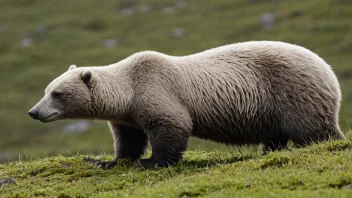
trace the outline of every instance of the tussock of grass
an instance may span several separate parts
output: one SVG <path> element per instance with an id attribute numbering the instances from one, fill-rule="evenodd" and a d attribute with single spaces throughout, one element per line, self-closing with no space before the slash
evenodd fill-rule
<path id="1" fill-rule="evenodd" d="M 352 144 L 348 141 L 333 141 L 297 149 L 293 148 L 279 152 L 273 152 L 263 156 L 256 152 L 245 154 L 240 154 L 228 152 L 219 152 L 189 151 L 185 153 L 185 159 L 176 166 L 142 171 L 134 169 L 132 161 L 122 160 L 116 167 L 105 171 L 84 163 L 82 155 L 71 157 L 50 157 L 29 162 L 18 161 L 0 165 L 0 180 L 4 178 L 11 178 L 16 180 L 17 185 L 9 183 L 3 184 L 1 191 L 5 197 L 52 196 L 63 197 L 177 197 L 274 197 L 280 196 L 285 197 L 352 197 Z M 113 159 L 111 155 L 101 155 L 99 159 Z"/>
<path id="2" fill-rule="evenodd" d="M 278 167 L 278 168 L 287 166 L 291 166 L 295 164 L 296 162 L 296 158 L 293 158 L 287 155 L 283 155 L 281 156 L 273 155 L 275 156 L 270 156 L 266 157 L 263 161 L 259 166 L 260 168 L 265 169 L 263 168 L 274 167 Z"/>

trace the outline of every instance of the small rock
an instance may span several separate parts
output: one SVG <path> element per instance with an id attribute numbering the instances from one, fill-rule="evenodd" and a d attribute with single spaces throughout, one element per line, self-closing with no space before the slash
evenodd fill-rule
<path id="1" fill-rule="evenodd" d="M 0 26 L 0 34 L 4 29 L 4 27 L 1 23 Z"/>
<path id="2" fill-rule="evenodd" d="M 171 29 L 173 30 L 171 31 L 173 36 L 178 37 L 183 37 L 185 33 L 185 32 L 184 28 L 173 28 L 175 29 Z"/>
<path id="3" fill-rule="evenodd" d="M 139 10 L 143 12 L 149 12 L 153 9 L 152 8 L 151 6 L 146 4 L 143 4 L 139 6 Z"/>
<path id="4" fill-rule="evenodd" d="M 103 41 L 103 45 L 108 48 L 114 47 L 118 45 L 118 43 L 119 39 L 115 38 L 111 38 L 113 39 L 106 39 Z"/>
<path id="5" fill-rule="evenodd" d="M 126 16 L 132 15 L 134 12 L 135 11 L 131 8 L 125 8 L 121 10 L 120 11 L 121 15 Z"/>
<path id="6" fill-rule="evenodd" d="M 92 124 L 90 122 L 86 121 L 77 121 L 66 125 L 67 126 L 64 126 L 62 133 L 67 134 L 78 133 L 82 133 L 84 132 L 90 128 L 91 128 Z"/>
<path id="7" fill-rule="evenodd" d="M 167 8 L 163 8 L 163 12 L 166 14 L 174 14 L 175 13 L 175 9 L 172 7 L 165 7 Z"/>
<path id="8" fill-rule="evenodd" d="M 33 40 L 29 38 L 26 38 L 21 41 L 21 45 L 24 47 L 29 47 L 33 45 Z"/>
<path id="9" fill-rule="evenodd" d="M 3 184 L 16 184 L 16 180 L 13 178 L 8 178 L 0 180 L 0 188 L 1 188 Z"/>
<path id="10" fill-rule="evenodd" d="M 47 29 L 45 26 L 41 25 L 37 27 L 37 32 L 41 34 L 45 33 Z"/>
<path id="11" fill-rule="evenodd" d="M 266 29 L 269 30 L 274 26 L 275 22 L 275 17 L 273 13 L 271 13 L 267 12 L 269 13 L 264 13 L 260 18 L 261 25 Z"/>

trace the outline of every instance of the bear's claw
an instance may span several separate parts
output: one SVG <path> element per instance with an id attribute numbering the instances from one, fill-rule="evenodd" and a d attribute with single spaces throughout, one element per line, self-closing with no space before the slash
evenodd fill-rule
<path id="1" fill-rule="evenodd" d="M 117 165 L 117 160 L 108 161 L 104 161 L 98 160 L 91 158 L 83 158 L 83 161 L 87 163 L 98 167 L 99 168 L 101 168 L 105 170 L 109 169 L 116 165 Z"/>

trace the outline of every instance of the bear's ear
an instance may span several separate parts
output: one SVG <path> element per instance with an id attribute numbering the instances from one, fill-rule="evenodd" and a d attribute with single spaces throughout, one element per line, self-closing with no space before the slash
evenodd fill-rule
<path id="1" fill-rule="evenodd" d="M 89 85 L 90 82 L 92 78 L 92 72 L 88 70 L 84 71 L 83 71 L 81 75 L 81 78 L 83 82 L 87 85 Z"/>
<path id="2" fill-rule="evenodd" d="M 71 65 L 69 68 L 69 70 L 71 70 L 77 68 L 76 65 Z"/>

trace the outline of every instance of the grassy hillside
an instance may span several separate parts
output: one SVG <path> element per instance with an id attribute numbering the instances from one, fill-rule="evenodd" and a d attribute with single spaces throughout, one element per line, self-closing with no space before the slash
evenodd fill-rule
<path id="1" fill-rule="evenodd" d="M 85 133 L 69 135 L 62 133 L 63 127 L 69 122 L 65 121 L 47 124 L 43 124 L 30 119 L 26 112 L 42 97 L 46 85 L 53 79 L 68 69 L 70 64 L 83 65 L 102 65 L 116 62 L 135 52 L 150 49 L 174 55 L 183 55 L 230 43 L 251 40 L 278 40 L 302 45 L 317 53 L 332 65 L 339 77 L 343 93 L 343 101 L 341 113 L 341 125 L 344 130 L 348 129 L 348 125 L 352 120 L 351 112 L 352 42 L 352 2 L 348 0 L 282 0 L 261 1 L 239 0 L 205 1 L 199 0 L 186 1 L 170 0 L 160 1 L 154 0 L 136 1 L 104 1 L 88 0 L 84 1 L 40 0 L 0 0 L 0 159 L 17 159 L 19 154 L 25 159 L 58 154 L 73 155 L 77 153 L 96 153 L 112 151 L 112 141 L 105 122 L 97 122 Z M 264 28 L 259 21 L 264 13 L 271 13 L 275 20 L 274 26 L 270 29 Z M 218 148 L 215 144 L 192 140 L 191 148 L 209 149 Z"/>
<path id="2" fill-rule="evenodd" d="M 118 166 L 106 171 L 86 164 L 82 162 L 83 156 L 65 157 L 50 157 L 29 162 L 19 161 L 0 165 L 1 179 L 8 179 L 8 183 L 2 185 L 1 192 L 1 197 L 28 197 L 32 196 L 53 197 L 174 197 L 296 197 L 352 197 L 352 165 L 350 161 L 352 157 L 352 142 L 339 141 L 321 144 L 299 149 L 292 148 L 288 151 L 276 152 L 263 156 L 253 153 L 243 153 L 190 151 L 186 153 L 184 161 L 176 166 L 167 168 L 142 171 L 134 169 L 132 163 L 128 161 L 121 162 Z M 103 159 L 112 159 L 113 156 L 99 156 Z"/>

